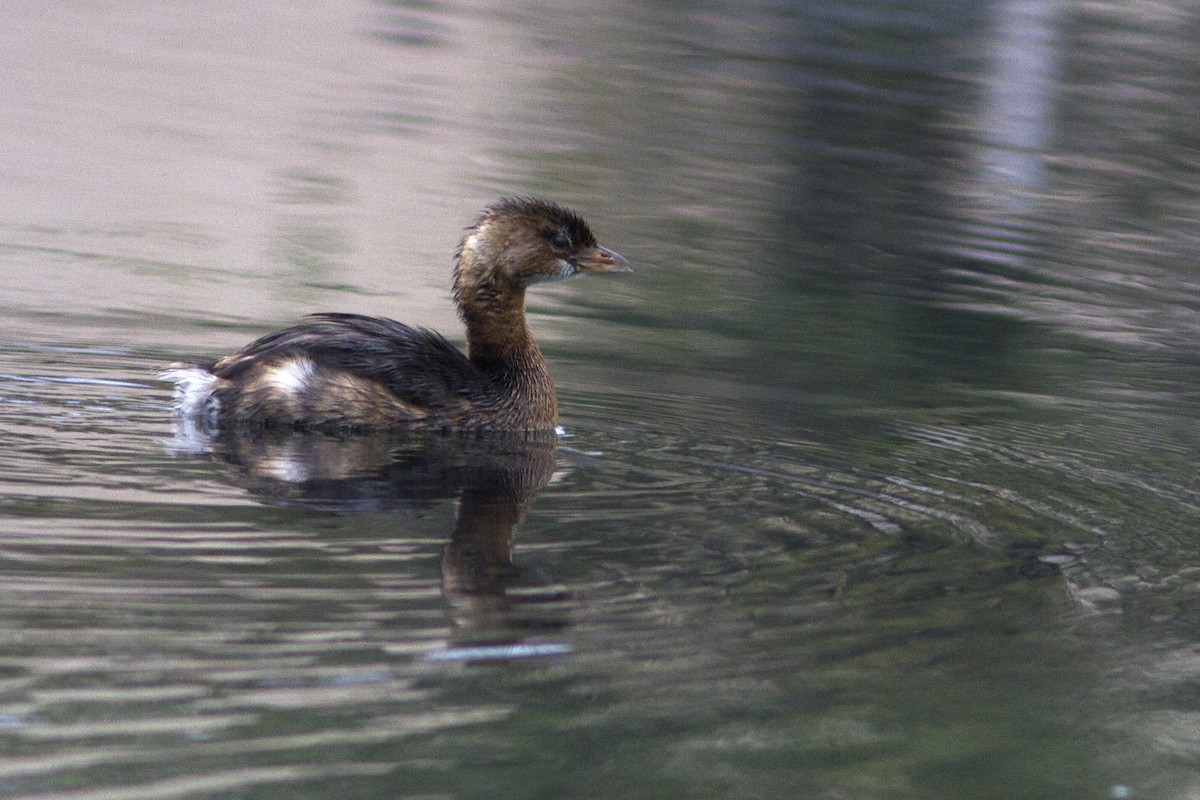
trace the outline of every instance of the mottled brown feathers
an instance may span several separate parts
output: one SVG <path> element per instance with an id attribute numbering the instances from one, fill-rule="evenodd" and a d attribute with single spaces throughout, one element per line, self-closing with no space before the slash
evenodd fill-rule
<path id="1" fill-rule="evenodd" d="M 479 398 L 487 396 L 491 380 L 439 334 L 390 320 L 347 314 L 318 314 L 305 323 L 270 335 L 215 363 L 210 371 L 222 382 L 213 393 L 227 414 L 236 419 L 272 421 L 290 425 L 388 427 L 438 427 L 451 424 L 475 407 Z"/>

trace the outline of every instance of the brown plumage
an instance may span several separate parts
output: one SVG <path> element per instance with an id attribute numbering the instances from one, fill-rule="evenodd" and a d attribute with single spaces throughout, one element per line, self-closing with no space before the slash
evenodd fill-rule
<path id="1" fill-rule="evenodd" d="M 524 311 L 525 289 L 534 284 L 590 272 L 629 272 L 628 264 L 620 255 L 598 245 L 586 223 L 574 211 L 537 199 L 505 199 L 487 208 L 466 233 L 455 255 L 454 298 L 466 327 L 468 350 L 466 356 L 437 333 L 387 319 L 335 313 L 316 314 L 300 325 L 261 338 L 236 353 L 204 365 L 174 365 L 163 377 L 176 381 L 176 409 L 183 415 L 199 417 L 207 428 L 243 424 L 328 428 L 402 428 L 536 430 L 552 428 L 557 422 L 556 394 L 546 363 L 527 326 Z"/>

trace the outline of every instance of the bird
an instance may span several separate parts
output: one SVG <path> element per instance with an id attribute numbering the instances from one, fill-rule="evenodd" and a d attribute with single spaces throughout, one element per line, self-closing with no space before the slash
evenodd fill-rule
<path id="1" fill-rule="evenodd" d="M 295 326 L 269 334 L 214 362 L 172 364 L 159 378 L 175 383 L 173 407 L 178 415 L 211 430 L 242 426 L 335 430 L 547 431 L 558 426 L 557 394 L 547 364 L 528 327 L 524 306 L 528 287 L 592 273 L 631 273 L 627 259 L 600 244 L 579 213 L 556 203 L 536 198 L 510 197 L 487 206 L 464 234 L 454 256 L 453 298 L 466 330 L 467 350 L 465 354 L 436 332 L 384 318 L 347 313 L 321 313 L 308 316 Z"/>

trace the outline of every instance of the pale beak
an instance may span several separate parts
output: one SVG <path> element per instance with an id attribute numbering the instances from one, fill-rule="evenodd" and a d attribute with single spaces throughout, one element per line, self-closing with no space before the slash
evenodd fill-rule
<path id="1" fill-rule="evenodd" d="M 580 273 L 630 273 L 632 269 L 626 259 L 616 252 L 601 246 L 597 246 L 584 251 L 575 261 L 576 270 Z"/>

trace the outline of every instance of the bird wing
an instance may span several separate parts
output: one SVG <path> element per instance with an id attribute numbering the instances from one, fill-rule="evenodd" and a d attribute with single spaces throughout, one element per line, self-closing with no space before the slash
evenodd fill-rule
<path id="1" fill-rule="evenodd" d="M 216 362 L 210 369 L 217 377 L 232 380 L 258 366 L 278 363 L 301 355 L 318 365 L 337 369 L 383 384 L 402 401 L 433 409 L 457 406 L 470 402 L 487 379 L 467 357 L 439 334 L 428 329 L 409 326 L 390 319 L 339 313 L 323 313 L 306 317 L 303 323 L 258 339 L 239 351 Z"/>

